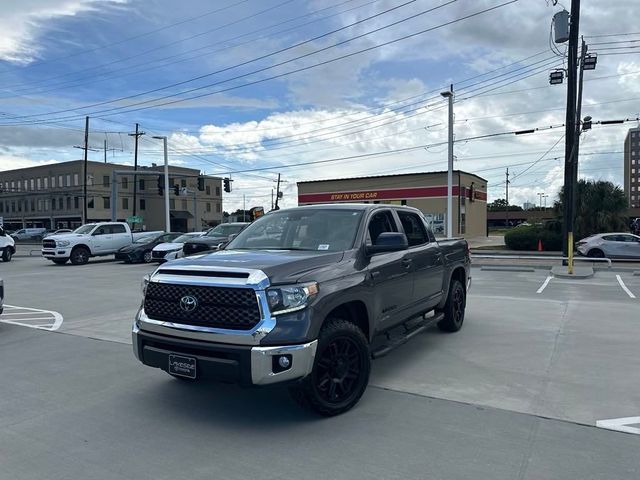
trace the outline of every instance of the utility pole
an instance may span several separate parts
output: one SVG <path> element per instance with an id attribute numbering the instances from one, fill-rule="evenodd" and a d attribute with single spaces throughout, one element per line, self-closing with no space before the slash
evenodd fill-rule
<path id="1" fill-rule="evenodd" d="M 509 170 L 507 166 L 506 171 L 506 223 L 507 229 L 509 226 L 509 175 Z"/>
<path id="2" fill-rule="evenodd" d="M 165 226 L 166 232 L 171 232 L 170 223 L 170 201 L 169 194 L 170 196 L 169 179 L 168 159 L 167 140 L 167 136 L 154 136 L 153 139 L 159 139 L 163 140 L 164 154 L 164 186 L 165 214 Z"/>
<path id="3" fill-rule="evenodd" d="M 85 121 L 84 147 L 84 168 L 83 195 L 83 224 L 87 223 L 87 186 L 88 174 L 87 170 L 88 164 L 88 151 L 89 121 L 89 116 L 86 116 Z"/>
<path id="4" fill-rule="evenodd" d="M 247 195 L 243 194 L 243 221 L 246 222 L 246 196 Z"/>
<path id="5" fill-rule="evenodd" d="M 107 161 L 107 141 L 105 138 L 104 143 L 104 162 L 106 165 Z"/>
<path id="6" fill-rule="evenodd" d="M 573 206 L 574 177 L 573 152 L 576 140 L 576 108 L 577 58 L 580 12 L 580 0 L 572 0 L 571 2 L 567 73 L 567 93 L 565 143 L 564 201 L 563 257 L 572 256 L 573 244 L 573 219 L 574 215 Z M 568 274 L 573 274 L 572 262 L 569 262 Z"/>
<path id="7" fill-rule="evenodd" d="M 453 102 L 454 98 L 453 89 L 453 84 L 451 84 L 449 91 L 440 92 L 442 96 L 448 99 L 448 164 L 447 187 L 447 223 L 446 230 L 447 238 L 451 238 L 453 231 L 453 217 L 452 213 L 453 205 L 453 158 L 454 160 L 453 149 L 454 138 L 453 129 Z"/>
<path id="8" fill-rule="evenodd" d="M 134 154 L 134 162 L 133 201 L 133 216 L 136 216 L 137 208 L 137 177 L 135 173 L 138 168 L 138 147 L 139 137 L 146 133 L 139 131 L 139 125 L 140 124 L 136 123 L 136 129 L 134 133 L 127 134 L 135 137 Z M 132 225 L 135 226 L 135 223 Z"/>
<path id="9" fill-rule="evenodd" d="M 274 191 L 272 187 L 271 192 L 271 210 L 275 209 L 274 208 Z"/>
<path id="10" fill-rule="evenodd" d="M 276 192 L 275 206 L 274 208 L 275 210 L 279 210 L 279 206 L 278 206 L 280 195 L 280 189 L 281 175 L 282 174 L 278 173 L 277 185 Z"/>

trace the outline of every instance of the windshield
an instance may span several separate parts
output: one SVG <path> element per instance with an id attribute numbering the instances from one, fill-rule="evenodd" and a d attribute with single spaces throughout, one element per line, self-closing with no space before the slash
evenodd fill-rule
<path id="1" fill-rule="evenodd" d="M 352 248 L 362 214 L 360 210 L 334 209 L 304 209 L 270 213 L 257 220 L 242 231 L 229 245 L 226 249 L 271 249 L 294 250 L 338 251 L 343 251 Z"/>
<path id="2" fill-rule="evenodd" d="M 85 234 L 89 233 L 95 228 L 96 224 L 86 224 L 76 229 L 73 233 L 81 234 Z"/>
<path id="3" fill-rule="evenodd" d="M 211 237 L 220 237 L 224 236 L 225 237 L 234 234 L 239 233 L 245 225 L 222 224 L 217 226 L 211 230 L 207 232 L 206 236 Z"/>
<path id="4" fill-rule="evenodd" d="M 147 235 L 140 238 L 134 241 L 133 243 L 140 244 L 144 244 L 152 242 L 158 239 L 162 234 L 153 234 L 151 235 Z"/>
<path id="5" fill-rule="evenodd" d="M 171 243 L 183 243 L 190 239 L 200 236 L 201 235 L 192 235 L 184 234 L 174 239 Z"/>

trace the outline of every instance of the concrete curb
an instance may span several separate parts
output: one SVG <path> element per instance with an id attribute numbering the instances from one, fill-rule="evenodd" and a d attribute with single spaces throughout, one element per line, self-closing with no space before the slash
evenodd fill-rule
<path id="1" fill-rule="evenodd" d="M 590 267 L 575 266 L 573 274 L 569 274 L 566 266 L 554 266 L 551 268 L 551 272 L 555 277 L 567 279 L 575 279 L 577 280 L 590 278 L 594 276 L 594 269 Z"/>
<path id="2" fill-rule="evenodd" d="M 482 271 L 499 271 L 522 272 L 535 272 L 535 268 L 531 267 L 521 266 L 511 266 L 489 265 L 484 266 L 480 266 Z"/>

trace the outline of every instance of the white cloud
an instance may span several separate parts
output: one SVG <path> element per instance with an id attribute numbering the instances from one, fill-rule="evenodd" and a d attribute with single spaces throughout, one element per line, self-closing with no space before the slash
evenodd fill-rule
<path id="1" fill-rule="evenodd" d="M 0 37 L 0 60 L 21 64 L 28 64 L 35 60 L 41 47 L 38 43 L 39 34 L 49 21 L 56 18 L 75 15 L 100 8 L 101 4 L 126 3 L 128 0 L 23 0 L 19 2 L 2 2 L 2 14 L 0 18 L 0 30 L 4 33 Z"/>
<path id="2" fill-rule="evenodd" d="M 11 155 L 6 155 L 0 154 L 0 171 L 12 170 L 14 169 L 25 168 L 44 165 L 58 163 L 58 161 L 53 159 L 36 161 L 26 157 Z"/>

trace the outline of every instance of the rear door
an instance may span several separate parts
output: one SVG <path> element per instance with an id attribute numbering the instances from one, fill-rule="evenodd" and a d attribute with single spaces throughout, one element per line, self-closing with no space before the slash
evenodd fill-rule
<path id="1" fill-rule="evenodd" d="M 431 241 L 424 220 L 417 213 L 406 210 L 399 209 L 396 211 L 404 232 L 408 239 L 409 247 L 406 257 L 411 262 L 414 288 L 413 293 L 413 301 L 419 309 L 429 308 L 438 303 L 441 298 L 444 272 L 443 259 L 437 242 Z"/>
<path id="2" fill-rule="evenodd" d="M 375 324 L 378 330 L 385 330 L 406 319 L 407 313 L 411 306 L 413 294 L 413 278 L 411 274 L 411 266 L 405 257 L 408 251 L 387 252 L 375 254 L 369 257 L 368 277 L 373 293 L 374 314 L 376 318 Z M 373 245 L 382 232 L 399 232 L 399 227 L 396 220 L 390 209 L 375 211 L 369 219 L 365 241 L 367 245 Z"/>
<path id="3" fill-rule="evenodd" d="M 111 233 L 109 241 L 109 251 L 116 251 L 119 249 L 132 243 L 132 237 L 123 224 L 110 224 L 109 226 Z"/>

